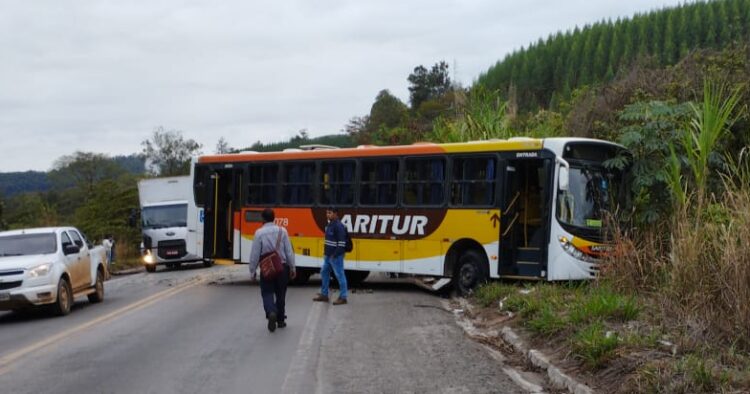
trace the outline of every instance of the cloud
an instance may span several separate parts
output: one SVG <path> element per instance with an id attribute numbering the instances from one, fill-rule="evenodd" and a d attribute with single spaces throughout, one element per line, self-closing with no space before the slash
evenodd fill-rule
<path id="1" fill-rule="evenodd" d="M 415 66 L 446 60 L 454 69 L 454 77 L 466 85 L 511 51 L 558 31 L 591 22 L 680 3 L 676 1 L 524 1 L 389 1 L 365 2 L 339 1 L 225 2 L 160 0 L 151 2 L 47 1 L 5 3 L 0 18 L 0 87 L 0 137 L 3 141 L 0 168 L 2 172 L 32 169 L 45 170 L 60 156 L 79 150 L 113 154 L 134 154 L 156 126 L 183 130 L 185 137 L 204 143 L 204 151 L 211 151 L 222 135 L 236 147 L 247 147 L 257 140 L 268 142 L 288 138 L 305 128 L 312 136 L 339 132 L 351 117 L 366 114 L 379 90 L 388 89 L 405 101 L 409 100 L 406 78 Z"/>

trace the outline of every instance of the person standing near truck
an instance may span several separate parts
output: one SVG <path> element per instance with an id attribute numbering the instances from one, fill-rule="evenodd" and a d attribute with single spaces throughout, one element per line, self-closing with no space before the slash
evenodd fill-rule
<path id="1" fill-rule="evenodd" d="M 102 244 L 105 250 L 107 259 L 107 263 L 108 269 L 113 264 L 114 260 L 114 241 L 111 234 L 105 236 L 102 242 Z"/>

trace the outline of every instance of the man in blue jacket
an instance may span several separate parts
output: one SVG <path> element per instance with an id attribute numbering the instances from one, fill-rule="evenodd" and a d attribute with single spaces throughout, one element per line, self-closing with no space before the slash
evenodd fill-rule
<path id="1" fill-rule="evenodd" d="M 326 214 L 328 220 L 328 224 L 325 229 L 324 258 L 323 264 L 320 272 L 322 280 L 320 293 L 315 296 L 312 301 L 329 302 L 329 287 L 331 270 L 335 274 L 340 286 L 340 293 L 338 298 L 332 303 L 335 305 L 347 304 L 347 284 L 344 269 L 344 259 L 346 240 L 346 230 L 338 218 L 338 208 L 332 207 L 327 209 Z"/>

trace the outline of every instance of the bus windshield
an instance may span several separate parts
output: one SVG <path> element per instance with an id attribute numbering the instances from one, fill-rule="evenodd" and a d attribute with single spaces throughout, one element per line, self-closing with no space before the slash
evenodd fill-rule
<path id="1" fill-rule="evenodd" d="M 187 204 L 175 204 L 173 205 L 168 205 L 145 207 L 142 210 L 142 225 L 144 229 L 151 229 L 171 227 L 185 227 L 187 224 Z"/>
<path id="2" fill-rule="evenodd" d="M 569 190 L 559 192 L 557 206 L 557 218 L 562 224 L 590 230 L 601 230 L 603 226 L 603 221 L 607 213 L 611 213 L 615 207 L 617 194 L 620 187 L 621 178 L 619 174 L 598 166 L 590 166 L 576 167 L 571 165 L 569 176 Z"/>
<path id="3" fill-rule="evenodd" d="M 55 233 L 39 233 L 35 234 L 25 234 L 0 237 L 0 257 L 10 256 L 31 255 L 50 254 L 55 253 L 57 246 Z"/>

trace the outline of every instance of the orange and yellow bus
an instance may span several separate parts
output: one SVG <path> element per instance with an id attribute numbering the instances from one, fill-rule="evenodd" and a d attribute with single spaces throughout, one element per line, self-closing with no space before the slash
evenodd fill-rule
<path id="1" fill-rule="evenodd" d="M 585 279 L 596 275 L 599 260 L 607 245 L 603 244 L 603 213 L 610 211 L 620 189 L 622 173 L 607 169 L 603 163 L 625 151 L 620 145 L 600 140 L 575 138 L 517 139 L 438 144 L 425 143 L 403 146 L 364 146 L 342 149 L 297 149 L 266 153 L 248 152 L 197 157 L 192 168 L 194 196 L 203 225 L 197 240 L 204 258 L 248 262 L 253 234 L 262 224 L 260 213 L 266 206 L 275 209 L 277 224 L 287 228 L 295 251 L 299 278 L 304 281 L 319 270 L 322 261 L 326 207 L 337 206 L 340 218 L 352 237 L 354 249 L 344 257 L 347 275 L 354 283 L 362 280 L 372 271 L 407 274 L 430 278 L 442 284 L 452 280 L 459 292 L 466 293 L 488 278 L 521 278 L 555 281 Z"/>

